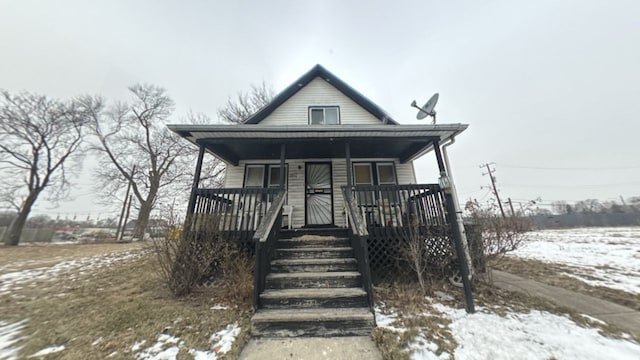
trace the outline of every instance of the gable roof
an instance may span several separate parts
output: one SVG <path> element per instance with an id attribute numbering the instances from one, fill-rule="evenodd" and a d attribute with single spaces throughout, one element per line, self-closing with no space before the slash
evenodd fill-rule
<path id="1" fill-rule="evenodd" d="M 323 67 L 318 64 L 273 98 L 271 102 L 245 121 L 244 124 L 258 124 L 268 116 L 275 110 L 315 78 L 319 76 L 367 111 L 377 118 L 384 124 L 398 125 L 398 123 L 394 120 L 383 110 L 377 105 L 353 88 Z"/>

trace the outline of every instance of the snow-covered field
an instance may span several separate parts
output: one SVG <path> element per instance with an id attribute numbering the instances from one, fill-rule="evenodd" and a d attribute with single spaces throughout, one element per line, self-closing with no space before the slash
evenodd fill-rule
<path id="1" fill-rule="evenodd" d="M 528 233 L 528 241 L 510 255 L 519 257 L 569 265 L 578 268 L 580 272 L 567 274 L 591 285 L 608 287 L 633 293 L 640 294 L 640 227 L 616 227 L 614 228 L 585 228 L 554 230 L 545 230 Z"/>
<path id="2" fill-rule="evenodd" d="M 420 315 L 430 318 L 443 317 L 452 322 L 448 328 L 458 345 L 453 354 L 458 360 L 545 359 L 581 359 L 590 360 L 613 359 L 622 360 L 640 359 L 640 344 L 628 339 L 614 339 L 601 335 L 597 329 L 581 327 L 566 316 L 561 316 L 544 311 L 533 310 L 527 313 L 511 311 L 502 316 L 487 308 L 477 307 L 475 314 L 467 314 L 464 309 L 456 309 L 434 300 L 432 310 Z M 452 354 L 442 350 L 438 355 L 438 345 L 429 338 L 435 336 L 444 337 L 426 329 L 419 333 L 408 346 L 412 360 L 441 360 L 453 358 Z M 376 308 L 376 320 L 379 326 L 397 333 L 408 331 L 397 322 L 401 315 L 392 309 Z"/>

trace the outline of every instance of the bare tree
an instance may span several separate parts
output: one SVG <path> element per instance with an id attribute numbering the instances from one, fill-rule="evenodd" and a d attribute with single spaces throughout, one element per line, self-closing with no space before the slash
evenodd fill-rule
<path id="1" fill-rule="evenodd" d="M 76 100 L 65 102 L 49 99 L 45 96 L 23 92 L 14 96 L 3 90 L 0 95 L 0 169 L 3 173 L 3 180 L 0 186 L 1 200 L 16 209 L 17 213 L 3 237 L 6 245 L 17 245 L 28 216 L 40 195 L 47 189 L 48 199 L 55 202 L 64 198 L 68 195 L 69 182 L 65 165 L 69 160 L 78 160 L 81 154 L 78 150 L 83 139 L 83 128 L 86 122 L 86 110 Z"/>
<path id="2" fill-rule="evenodd" d="M 132 96 L 131 103 L 116 103 L 107 107 L 104 100 L 98 97 L 84 97 L 83 102 L 89 108 L 96 109 L 91 115 L 92 122 L 91 127 L 98 141 L 93 148 L 103 154 L 97 172 L 99 184 L 106 196 L 113 196 L 130 182 L 133 193 L 138 202 L 139 211 L 133 236 L 142 239 L 148 224 L 151 212 L 163 191 L 191 178 L 192 161 L 195 151 L 189 144 L 167 128 L 165 122 L 173 113 L 174 103 L 162 88 L 152 85 L 138 85 L 129 88 Z"/>
<path id="3" fill-rule="evenodd" d="M 218 109 L 218 118 L 223 122 L 235 124 L 240 124 L 249 118 L 265 106 L 270 103 L 274 96 L 274 91 L 263 82 L 259 85 L 252 84 L 250 92 L 238 92 L 236 99 L 229 98 L 224 106 Z"/>

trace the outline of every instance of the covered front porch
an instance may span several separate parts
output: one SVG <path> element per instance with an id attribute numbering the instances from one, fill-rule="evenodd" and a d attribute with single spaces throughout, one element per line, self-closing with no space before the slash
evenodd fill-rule
<path id="1" fill-rule="evenodd" d="M 173 130 L 197 145 L 200 150 L 188 210 L 187 230 L 195 235 L 212 230 L 221 232 L 225 238 L 256 254 L 257 267 L 256 292 L 262 291 L 260 278 L 267 272 L 274 240 L 282 228 L 330 227 L 347 229 L 367 291 L 371 297 L 371 284 L 398 255 L 398 245 L 419 234 L 437 234 L 443 252 L 464 259 L 464 231 L 461 226 L 441 146 L 465 129 L 466 125 L 449 125 L 396 126 L 392 125 L 368 126 L 326 126 L 282 127 L 249 125 L 227 126 L 192 125 L 170 126 Z M 221 189 L 199 188 L 203 156 L 208 152 L 228 163 L 226 187 Z M 435 156 L 440 174 L 438 184 L 416 184 L 411 161 L 431 151 Z M 467 263 L 463 259 L 460 263 L 466 293 L 471 296 Z M 251 176 L 252 168 L 262 168 L 262 185 Z M 368 167 L 371 174 L 369 183 L 361 181 Z"/>

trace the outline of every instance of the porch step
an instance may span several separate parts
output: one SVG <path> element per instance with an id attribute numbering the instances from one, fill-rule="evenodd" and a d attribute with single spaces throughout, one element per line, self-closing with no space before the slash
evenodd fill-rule
<path id="1" fill-rule="evenodd" d="M 328 258 L 326 259 L 283 259 L 271 261 L 271 271 L 275 273 L 311 272 L 328 272 L 351 271 L 358 271 L 357 262 L 355 258 Z"/>
<path id="2" fill-rule="evenodd" d="M 276 249 L 276 259 L 316 259 L 339 258 L 349 258 L 354 256 L 352 247 L 304 247 L 302 248 L 292 248 Z"/>
<path id="3" fill-rule="evenodd" d="M 317 309 L 293 309 L 289 310 L 279 309 L 260 309 L 253 317 L 251 323 L 251 331 L 254 336 L 277 337 L 318 336 L 365 336 L 370 335 L 374 324 L 373 314 L 366 308 L 321 308 Z"/>
<path id="4" fill-rule="evenodd" d="M 330 227 L 332 228 L 311 228 L 289 229 L 285 229 L 281 230 L 280 235 L 280 239 L 286 239 L 308 235 L 324 236 L 343 237 L 348 237 L 348 229 L 343 228 Z"/>
<path id="5" fill-rule="evenodd" d="M 266 289 L 272 289 L 327 288 L 341 288 L 362 287 L 361 274 L 356 271 L 348 271 L 344 272 L 307 272 L 285 273 L 271 273 L 266 276 Z"/>
<path id="6" fill-rule="evenodd" d="M 304 238 L 306 237 L 298 237 L 290 239 L 279 240 L 276 245 L 279 248 L 297 248 L 330 247 L 350 247 L 350 242 L 348 238 L 320 237 Z"/>
<path id="7" fill-rule="evenodd" d="M 367 294 L 362 288 L 318 288 L 316 289 L 296 289 L 266 290 L 260 296 L 260 304 L 262 308 L 269 309 L 312 308 L 345 308 L 367 307 Z"/>

